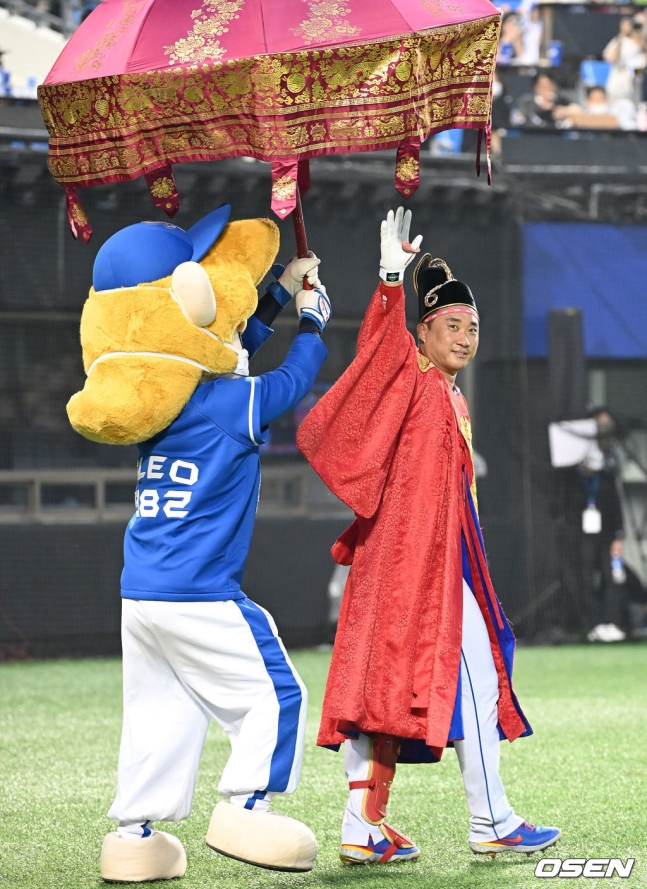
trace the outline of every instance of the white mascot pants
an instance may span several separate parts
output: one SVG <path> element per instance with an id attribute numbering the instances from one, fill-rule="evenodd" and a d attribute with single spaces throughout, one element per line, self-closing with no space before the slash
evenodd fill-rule
<path id="1" fill-rule="evenodd" d="M 489 842 L 506 836 L 524 822 L 509 805 L 499 773 L 500 751 L 500 739 L 497 726 L 498 678 L 492 655 L 486 624 L 470 587 L 463 580 L 463 616 L 461 662 L 462 712 L 465 739 L 454 742 L 463 778 L 470 816 L 469 841 Z M 376 843 L 385 838 L 379 829 L 365 821 L 361 813 L 363 790 L 351 790 L 342 828 L 342 842 L 348 844 L 367 845 L 367 831 Z M 348 781 L 367 781 L 369 768 L 369 738 L 361 734 L 358 740 L 345 740 L 345 761 Z"/>
<path id="2" fill-rule="evenodd" d="M 163 820 L 176 821 L 189 816 L 201 753 L 211 717 L 226 731 L 233 748 L 217 788 L 224 797 L 243 794 L 253 799 L 269 798 L 276 793 L 292 793 L 296 788 L 301 770 L 307 700 L 306 689 L 284 650 L 270 614 L 249 600 L 185 603 L 123 599 L 122 620 L 124 713 L 118 772 L 118 792 L 108 816 L 123 823 Z"/>

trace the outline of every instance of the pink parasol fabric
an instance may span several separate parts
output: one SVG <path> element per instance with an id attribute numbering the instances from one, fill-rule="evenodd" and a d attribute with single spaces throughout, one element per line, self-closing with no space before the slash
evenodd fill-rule
<path id="1" fill-rule="evenodd" d="M 318 155 L 397 148 L 396 187 L 406 197 L 415 191 L 419 180 L 419 145 L 430 134 L 454 127 L 489 128 L 492 82 L 501 13 L 487 0 L 104 0 L 74 33 L 39 91 L 40 106 L 50 134 L 49 166 L 53 176 L 67 188 L 70 225 L 87 239 L 90 229 L 76 195 L 76 187 L 146 177 L 155 203 L 173 216 L 179 205 L 171 164 L 245 155 L 272 163 L 272 207 L 282 218 L 291 213 L 308 184 L 307 160 Z"/>

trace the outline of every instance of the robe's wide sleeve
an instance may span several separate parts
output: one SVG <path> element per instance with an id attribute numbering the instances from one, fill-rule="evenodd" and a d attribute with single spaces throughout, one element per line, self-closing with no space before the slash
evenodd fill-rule
<path id="1" fill-rule="evenodd" d="M 412 397 L 418 372 L 414 339 L 406 328 L 404 288 L 380 285 L 374 294 L 359 332 L 357 356 L 346 371 L 317 404 L 302 423 L 297 436 L 298 446 L 328 487 L 358 515 L 367 518 L 373 515 L 378 507 L 402 423 Z"/>

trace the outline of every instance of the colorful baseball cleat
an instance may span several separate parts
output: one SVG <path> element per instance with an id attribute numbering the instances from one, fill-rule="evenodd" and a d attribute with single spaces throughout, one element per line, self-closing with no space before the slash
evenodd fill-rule
<path id="1" fill-rule="evenodd" d="M 489 842 L 477 842 L 469 841 L 469 846 L 475 854 L 484 854 L 493 858 L 497 854 L 505 851 L 522 852 L 530 855 L 554 845 L 561 836 L 561 829 L 553 827 L 544 827 L 523 822 L 520 826 L 505 837 Z"/>
<path id="2" fill-rule="evenodd" d="M 340 851 L 340 859 L 344 865 L 358 865 L 381 864 L 393 861 L 413 860 L 419 857 L 420 851 L 411 840 L 397 831 L 388 824 L 384 822 L 379 826 L 386 838 L 376 843 L 369 837 L 368 845 L 364 846 L 349 844 L 342 844 Z"/>

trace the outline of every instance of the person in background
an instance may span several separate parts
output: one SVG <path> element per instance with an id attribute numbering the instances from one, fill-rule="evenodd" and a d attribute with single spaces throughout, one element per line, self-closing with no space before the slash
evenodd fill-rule
<path id="1" fill-rule="evenodd" d="M 614 102 L 618 100 L 629 100 L 634 102 L 636 98 L 636 72 L 644 69 L 646 64 L 645 45 L 642 21 L 628 17 L 623 17 L 620 22 L 619 32 L 607 45 L 603 51 L 603 59 L 612 65 L 606 87 L 606 91 L 610 100 Z"/>
<path id="2" fill-rule="evenodd" d="M 542 128 L 554 128 L 558 119 L 556 112 L 570 103 L 560 93 L 557 83 L 551 75 L 545 72 L 539 72 L 536 76 L 533 83 L 533 93 L 522 94 L 511 111 L 510 118 L 512 126 L 522 126 Z"/>
<path id="3" fill-rule="evenodd" d="M 555 513 L 559 523 L 560 559 L 563 571 L 562 584 L 564 589 L 563 616 L 570 631 L 584 632 L 590 642 L 609 642 L 622 641 L 626 635 L 622 627 L 627 624 L 626 582 L 627 574 L 624 564 L 624 520 L 618 488 L 619 469 L 613 445 L 616 425 L 607 409 L 600 407 L 592 415 L 597 427 L 598 444 L 580 465 L 559 470 L 555 498 Z"/>
<path id="4" fill-rule="evenodd" d="M 498 131 L 505 130 L 510 126 L 510 114 L 513 100 L 506 89 L 505 84 L 496 71 L 493 78 L 492 109 L 493 151 L 496 153 L 500 151 L 500 136 L 503 135 Z"/>
<path id="5" fill-rule="evenodd" d="M 586 103 L 584 107 L 574 103 L 555 109 L 553 116 L 564 128 L 595 129 L 613 129 L 632 130 L 636 128 L 636 107 L 632 101 L 627 98 L 610 101 L 608 94 L 603 86 L 596 85 L 588 87 L 586 95 Z"/>
<path id="6" fill-rule="evenodd" d="M 524 1 L 517 10 L 512 11 L 503 7 L 503 17 L 497 64 L 521 66 L 526 65 L 531 66 L 540 64 L 540 50 L 543 31 L 543 23 L 541 19 L 539 7 L 532 2 L 528 3 Z"/>
<path id="7" fill-rule="evenodd" d="M 522 58 L 524 54 L 524 45 L 520 17 L 515 13 L 510 12 L 503 15 L 497 60 L 498 65 L 518 64 L 518 60 Z"/>
<path id="8" fill-rule="evenodd" d="M 491 151 L 493 156 L 500 155 L 502 148 L 502 138 L 511 124 L 510 117 L 513 101 L 512 97 L 508 93 L 504 82 L 496 70 L 493 77 L 492 96 L 492 132 Z M 472 154 L 476 152 L 478 141 L 478 131 L 474 129 L 464 129 L 461 149 L 462 153 Z"/>
<path id="9" fill-rule="evenodd" d="M 521 65 L 535 66 L 540 64 L 541 52 L 541 45 L 543 34 L 543 23 L 541 19 L 539 6 L 534 4 L 527 8 L 522 10 L 522 32 L 523 52 L 522 57 L 515 63 Z"/>
<path id="10" fill-rule="evenodd" d="M 592 607 L 589 623 L 596 621 L 593 627 L 587 634 L 588 641 L 622 641 L 626 634 L 621 628 L 625 621 L 623 596 L 618 594 L 618 587 L 626 582 L 626 574 L 623 561 L 624 553 L 624 523 L 621 503 L 618 491 L 618 478 L 619 468 L 613 446 L 616 424 L 607 409 L 599 408 L 594 415 L 598 431 L 598 442 L 602 457 L 600 469 L 582 467 L 581 484 L 589 498 L 594 491 L 595 503 L 601 518 L 601 528 L 599 534 L 584 534 L 584 565 L 588 575 L 585 579 Z"/>

